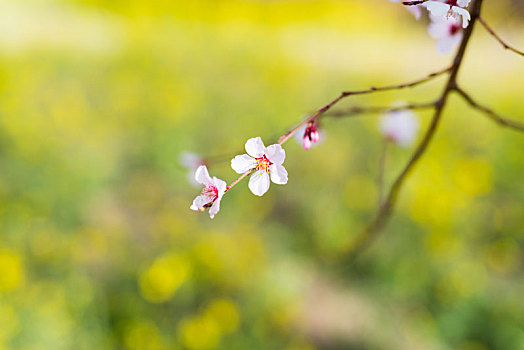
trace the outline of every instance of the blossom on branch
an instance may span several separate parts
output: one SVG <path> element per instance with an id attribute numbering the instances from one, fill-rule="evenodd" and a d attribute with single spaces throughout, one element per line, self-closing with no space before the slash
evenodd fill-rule
<path id="1" fill-rule="evenodd" d="M 452 17 L 458 20 L 462 16 L 462 27 L 465 28 L 467 27 L 471 18 L 470 14 L 464 7 L 468 6 L 471 0 L 454 0 L 436 1 L 433 0 L 422 3 L 433 16 L 449 18 Z"/>
<path id="2" fill-rule="evenodd" d="M 309 122 L 305 128 L 302 138 L 302 145 L 304 149 L 309 150 L 313 144 L 318 142 L 320 137 L 319 134 L 318 130 L 314 122 Z"/>
<path id="3" fill-rule="evenodd" d="M 270 180 L 276 184 L 286 184 L 288 180 L 288 174 L 286 170 L 282 165 L 285 159 L 285 150 L 278 144 L 271 145 L 266 148 L 263 143 L 260 137 L 250 139 L 246 142 L 245 147 L 247 154 L 239 155 L 231 160 L 231 166 L 234 171 L 241 174 L 251 171 L 253 172 L 250 178 L 248 186 L 252 193 L 260 197 L 268 191 L 270 184 Z"/>
<path id="4" fill-rule="evenodd" d="M 441 17 L 431 16 L 431 22 L 428 27 L 428 31 L 431 37 L 437 40 L 437 51 L 442 54 L 448 54 L 454 50 L 460 43 L 463 37 L 463 32 L 459 20 L 453 17 L 445 18 L 447 17 Z"/>
<path id="5" fill-rule="evenodd" d="M 409 146 L 416 138 L 419 128 L 419 123 L 415 113 L 409 110 L 399 110 L 401 111 L 388 112 L 380 119 L 379 126 L 379 130 L 386 139 L 395 143 L 403 147 Z"/>
<path id="6" fill-rule="evenodd" d="M 191 210 L 198 211 L 203 211 L 209 207 L 209 213 L 211 220 L 217 214 L 220 209 L 220 202 L 224 194 L 227 187 L 226 182 L 215 177 L 211 178 L 205 165 L 200 165 L 195 173 L 195 180 L 199 183 L 205 186 L 200 195 L 195 198 L 190 208 Z"/>

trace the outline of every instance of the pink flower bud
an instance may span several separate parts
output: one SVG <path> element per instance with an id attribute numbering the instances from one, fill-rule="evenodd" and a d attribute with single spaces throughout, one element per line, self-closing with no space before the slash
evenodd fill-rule
<path id="1" fill-rule="evenodd" d="M 314 123 L 315 122 L 309 122 L 306 127 L 303 136 L 302 144 L 304 149 L 308 150 L 311 148 L 312 144 L 318 142 L 319 140 L 319 133 L 317 128 Z"/>

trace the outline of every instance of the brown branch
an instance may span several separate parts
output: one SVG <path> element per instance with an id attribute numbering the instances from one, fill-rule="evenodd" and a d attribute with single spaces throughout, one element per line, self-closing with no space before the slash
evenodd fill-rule
<path id="1" fill-rule="evenodd" d="M 491 119 L 497 123 L 502 126 L 508 127 L 520 131 L 524 131 L 524 123 L 515 120 L 507 119 L 501 116 L 494 111 L 489 108 L 482 105 L 475 101 L 472 97 L 459 87 L 456 87 L 454 90 L 458 93 L 473 107 L 483 112 Z"/>
<path id="2" fill-rule="evenodd" d="M 350 259 L 354 259 L 366 249 L 378 235 L 390 218 L 397 201 L 398 195 L 405 181 L 421 157 L 427 149 L 436 131 L 449 95 L 456 87 L 456 80 L 465 52 L 473 31 L 476 21 L 480 15 L 482 0 L 473 0 L 470 10 L 472 18 L 470 24 L 464 32 L 464 35 L 452 65 L 448 81 L 441 96 L 436 105 L 436 109 L 430 124 L 422 140 L 419 144 L 405 167 L 396 179 L 373 221 L 361 235 L 357 239 Z"/>
<path id="3" fill-rule="evenodd" d="M 310 122 L 313 122 L 329 110 L 341 100 L 347 97 L 357 95 L 362 95 L 377 92 L 396 90 L 412 87 L 425 83 L 443 74 L 450 72 L 452 67 L 447 68 L 431 74 L 421 79 L 412 82 L 395 85 L 390 85 L 382 87 L 372 87 L 366 90 L 354 91 L 344 91 L 336 98 L 326 105 L 317 110 L 312 116 L 307 118 L 295 127 L 282 136 L 280 138 L 278 143 L 282 145 L 284 143 L 299 129 L 304 125 Z"/>
<path id="4" fill-rule="evenodd" d="M 380 106 L 362 107 L 356 106 L 346 109 L 333 110 L 325 114 L 324 117 L 337 117 L 337 118 L 363 114 L 367 114 L 386 113 L 399 111 L 406 110 L 413 110 L 433 108 L 436 107 L 437 102 L 429 102 L 427 103 L 423 103 L 417 104 L 413 103 L 399 106 L 395 107 L 387 106 Z"/>
<path id="5" fill-rule="evenodd" d="M 416 1 L 403 1 L 402 4 L 408 6 L 419 5 L 424 3 L 428 1 L 429 0 L 420 0 Z"/>
<path id="6" fill-rule="evenodd" d="M 479 17 L 478 19 L 489 33 L 491 35 L 506 49 L 512 51 L 517 54 L 524 56 L 524 52 L 521 51 L 509 45 L 498 36 L 482 17 Z"/>

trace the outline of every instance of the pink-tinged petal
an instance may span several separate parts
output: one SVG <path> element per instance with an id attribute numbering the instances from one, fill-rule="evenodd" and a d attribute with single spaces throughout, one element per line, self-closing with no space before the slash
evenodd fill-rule
<path id="1" fill-rule="evenodd" d="M 209 196 L 199 195 L 194 200 L 191 206 L 190 207 L 191 210 L 198 211 L 202 211 L 205 209 L 205 205 L 209 203 Z"/>
<path id="2" fill-rule="evenodd" d="M 459 7 L 453 6 L 452 11 L 462 16 L 463 25 L 462 23 L 463 28 L 466 28 L 469 24 L 469 22 L 471 18 L 470 13 L 466 10 Z"/>
<path id="3" fill-rule="evenodd" d="M 212 182 L 213 180 L 213 183 L 218 190 L 218 198 L 220 199 L 223 195 L 227 187 L 227 183 L 226 182 L 222 180 L 217 178 L 218 177 L 213 177 Z"/>
<path id="4" fill-rule="evenodd" d="M 304 136 L 303 139 L 302 145 L 305 150 L 309 150 L 311 148 L 312 144 L 312 143 L 308 136 Z"/>
<path id="5" fill-rule="evenodd" d="M 240 174 L 244 173 L 253 168 L 256 166 L 256 161 L 251 157 L 246 154 L 242 154 L 244 155 L 239 155 L 232 159 L 231 162 L 231 166 L 234 171 Z"/>
<path id="6" fill-rule="evenodd" d="M 457 5 L 461 7 L 465 7 L 469 6 L 470 0 L 458 0 L 457 3 Z"/>
<path id="7" fill-rule="evenodd" d="M 251 175 L 248 186 L 251 191 L 254 195 L 261 196 L 265 194 L 268 190 L 270 185 L 270 181 L 268 173 L 265 171 L 256 171 Z"/>
<path id="8" fill-rule="evenodd" d="M 206 166 L 204 165 L 202 165 L 198 167 L 195 173 L 195 180 L 199 183 L 205 185 L 206 185 L 212 182 L 210 177 Z"/>
<path id="9" fill-rule="evenodd" d="M 316 130 L 311 133 L 311 139 L 313 143 L 317 143 L 319 141 L 320 137 L 319 132 Z"/>
<path id="10" fill-rule="evenodd" d="M 277 164 L 281 164 L 284 162 L 285 158 L 285 151 L 280 144 L 274 144 L 269 146 L 268 146 L 266 150 L 266 155 L 269 160 L 273 163 Z"/>
<path id="11" fill-rule="evenodd" d="M 252 138 L 247 141 L 245 145 L 245 149 L 248 155 L 252 156 L 254 158 L 258 158 L 263 156 L 265 149 L 265 147 L 260 137 L 255 137 L 257 138 Z"/>
<path id="12" fill-rule="evenodd" d="M 210 208 L 209 211 L 210 218 L 213 219 L 215 215 L 219 212 L 220 208 L 220 198 L 216 200 Z"/>
<path id="13" fill-rule="evenodd" d="M 276 184 L 286 184 L 288 181 L 288 174 L 286 170 L 282 165 L 274 164 L 272 165 L 271 165 L 269 170 L 270 170 L 271 181 Z"/>

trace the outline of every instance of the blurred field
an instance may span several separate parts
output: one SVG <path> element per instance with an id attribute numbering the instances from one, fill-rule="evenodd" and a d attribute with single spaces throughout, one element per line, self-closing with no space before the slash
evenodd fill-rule
<path id="1" fill-rule="evenodd" d="M 250 194 L 246 181 L 227 194 L 215 219 L 188 209 L 199 188 L 191 187 L 178 160 L 181 151 L 192 151 L 206 156 L 227 155 L 226 161 L 211 166 L 211 173 L 230 182 L 236 178 L 228 163 L 250 137 L 261 136 L 267 145 L 308 114 L 343 91 L 414 80 L 448 65 L 450 58 L 437 55 L 423 19 L 417 23 L 406 10 L 389 1 L 165 0 L 3 0 L 0 9 L 0 349 L 457 349 L 461 350 L 524 349 L 524 135 L 497 126 L 456 97 L 451 99 L 435 141 L 407 183 L 391 225 L 356 265 L 348 265 L 347 256 L 358 233 L 374 215 L 377 195 L 376 178 L 381 143 L 375 116 L 324 121 L 325 142 L 306 152 L 293 140 L 286 145 L 289 184 L 272 186 L 262 199 Z M 504 114 L 524 121 L 524 59 L 505 51 L 478 26 L 459 79 L 474 97 Z M 485 0 L 485 16 L 499 34 L 517 47 L 524 48 L 524 20 L 507 1 Z M 417 102 L 429 101 L 441 93 L 443 78 L 413 90 L 348 99 L 341 106 L 390 104 L 398 100 Z M 386 177 L 390 182 L 406 162 L 411 150 L 390 148 Z M 426 112 L 418 114 L 424 127 L 431 116 Z"/>

